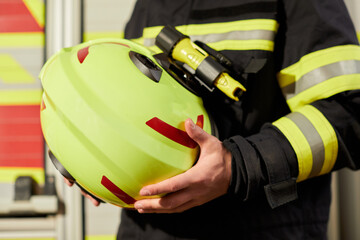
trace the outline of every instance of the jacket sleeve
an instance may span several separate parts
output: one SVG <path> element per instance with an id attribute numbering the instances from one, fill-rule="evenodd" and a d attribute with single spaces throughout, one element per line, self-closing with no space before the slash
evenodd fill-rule
<path id="1" fill-rule="evenodd" d="M 233 168 L 233 178 L 229 191 L 240 195 L 245 199 L 249 198 L 261 184 L 265 184 L 265 192 L 272 208 L 278 206 L 296 198 L 296 190 L 293 182 L 300 182 L 345 167 L 360 169 L 360 49 L 354 28 L 344 3 L 339 0 L 330 0 L 326 1 L 316 0 L 287 0 L 279 3 L 279 28 L 275 51 L 279 71 L 277 77 L 279 85 L 291 112 L 272 123 L 264 125 L 259 133 L 248 138 L 234 137 L 223 142 L 233 155 Z M 247 151 L 247 157 L 243 156 L 246 144 L 251 146 L 253 154 Z"/>

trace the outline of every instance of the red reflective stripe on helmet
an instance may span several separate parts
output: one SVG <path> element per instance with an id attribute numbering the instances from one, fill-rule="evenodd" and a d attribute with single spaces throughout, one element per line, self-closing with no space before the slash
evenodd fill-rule
<path id="1" fill-rule="evenodd" d="M 193 139 L 191 139 L 185 131 L 181 130 L 170 125 L 156 117 L 155 117 L 150 120 L 146 122 L 147 125 L 162 135 L 172 140 L 173 141 L 190 148 L 194 148 L 198 145 L 197 144 Z M 199 115 L 201 116 L 198 116 L 197 123 L 196 123 L 199 127 L 203 128 L 203 115 Z"/>
<path id="2" fill-rule="evenodd" d="M 78 51 L 77 54 L 78 59 L 80 63 L 84 63 L 83 62 L 88 55 L 89 53 L 89 46 L 84 48 L 83 48 Z"/>
<path id="3" fill-rule="evenodd" d="M 117 186 L 110 180 L 105 176 L 103 176 L 101 182 L 101 184 L 117 197 L 122 201 L 127 204 L 134 204 L 136 200 L 130 196 L 122 190 Z"/>
<path id="4" fill-rule="evenodd" d="M 130 48 L 130 46 L 126 44 L 115 42 L 107 42 L 111 44 L 115 44 L 120 45 L 125 47 Z M 106 42 L 105 41 L 105 43 L 106 43 Z"/>
<path id="5" fill-rule="evenodd" d="M 204 120 L 204 116 L 203 115 L 199 115 L 197 118 L 197 122 L 196 125 L 197 125 L 201 128 L 203 128 Z"/>
<path id="6" fill-rule="evenodd" d="M 120 45 L 125 47 L 130 48 L 130 46 L 122 43 L 112 42 L 106 42 L 102 43 L 96 43 L 94 44 L 81 49 L 77 52 L 77 56 L 80 63 L 84 63 L 83 62 L 88 55 L 89 53 L 89 48 L 92 46 L 106 43 L 109 44 L 115 44 Z"/>

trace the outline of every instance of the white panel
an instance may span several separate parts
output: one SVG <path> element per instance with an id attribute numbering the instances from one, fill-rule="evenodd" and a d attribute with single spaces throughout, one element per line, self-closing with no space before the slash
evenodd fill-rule
<path id="1" fill-rule="evenodd" d="M 338 173 L 336 172 L 332 174 L 332 184 L 331 188 L 332 194 L 331 198 L 332 198 L 330 210 L 330 216 L 328 226 L 328 240 L 339 240 L 340 233 L 340 229 L 339 224 L 340 223 L 339 216 L 339 202 L 338 177 Z"/>
<path id="2" fill-rule="evenodd" d="M 85 0 L 84 5 L 85 7 L 84 12 L 85 32 L 106 32 L 123 31 L 124 27 L 130 16 L 134 5 L 136 0 L 104 0 L 100 1 L 96 0 Z"/>
<path id="3" fill-rule="evenodd" d="M 110 204 L 100 204 L 100 206 L 96 207 L 89 201 L 85 201 L 85 227 L 87 236 L 103 236 L 116 235 L 119 226 L 120 220 L 120 216 L 121 208 L 115 206 Z"/>
<path id="4" fill-rule="evenodd" d="M 352 18 L 354 22 L 355 26 L 357 29 L 357 31 L 360 31 L 360 1 L 358 0 L 345 0 L 345 2 L 348 8 L 350 15 Z"/>
<path id="5" fill-rule="evenodd" d="M 339 172 L 339 203 L 340 227 L 340 240 L 347 240 L 360 239 L 360 191 L 360 173 L 351 171 L 347 169 L 345 169 Z"/>

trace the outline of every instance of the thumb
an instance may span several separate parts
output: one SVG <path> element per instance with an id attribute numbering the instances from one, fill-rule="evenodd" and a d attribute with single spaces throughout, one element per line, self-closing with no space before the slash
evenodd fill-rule
<path id="1" fill-rule="evenodd" d="M 189 118 L 185 121 L 185 129 L 190 138 L 191 138 L 200 145 L 205 142 L 206 138 L 207 140 L 208 135 L 203 129 L 198 126 Z"/>

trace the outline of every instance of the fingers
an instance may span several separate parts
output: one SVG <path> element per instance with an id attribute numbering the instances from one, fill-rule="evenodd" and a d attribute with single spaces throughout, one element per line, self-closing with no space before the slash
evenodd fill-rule
<path id="1" fill-rule="evenodd" d="M 191 138 L 201 146 L 207 139 L 209 136 L 203 129 L 198 126 L 197 126 L 190 118 L 185 121 L 185 129 L 187 133 L 190 137 Z"/>
<path id="2" fill-rule="evenodd" d="M 191 178 L 188 176 L 188 172 L 183 172 L 185 173 L 180 174 L 169 179 L 163 181 L 156 184 L 146 186 L 140 190 L 140 196 L 149 196 L 169 193 L 178 191 L 189 186 Z M 185 127 L 188 134 L 192 138 L 199 143 L 205 141 L 208 137 L 206 132 L 196 125 L 195 125 L 191 119 L 187 119 L 185 123 Z"/>
<path id="3" fill-rule="evenodd" d="M 85 192 L 86 191 L 81 190 L 81 193 L 85 198 L 89 199 L 94 206 L 99 206 L 100 204 L 100 202 L 95 199 Z"/>
<path id="4" fill-rule="evenodd" d="M 180 190 L 189 186 L 190 184 L 189 178 L 187 172 L 182 173 L 171 178 L 170 178 L 156 184 L 146 186 L 140 190 L 140 195 L 145 196 L 149 196 L 163 194 L 174 192 L 176 192 Z"/>
<path id="5" fill-rule="evenodd" d="M 182 192 L 177 192 L 166 196 L 161 198 L 141 200 L 138 200 L 134 205 L 135 209 L 137 209 L 139 213 L 177 213 L 182 212 L 197 205 L 190 195 L 185 191 L 180 191 Z"/>
<path id="6" fill-rule="evenodd" d="M 64 177 L 64 181 L 69 187 L 73 186 L 74 183 L 72 182 L 68 179 Z"/>
<path id="7" fill-rule="evenodd" d="M 191 176 L 191 169 L 188 171 L 156 184 L 146 186 L 140 190 L 140 195 L 145 196 L 150 196 L 154 195 L 167 194 L 167 195 L 161 198 L 150 198 L 139 200 L 135 203 L 134 207 L 141 213 L 149 213 L 153 212 L 162 213 L 170 213 L 181 212 L 186 210 L 191 207 L 190 204 L 196 193 L 192 193 L 191 190 L 189 191 L 194 180 Z"/>
<path id="8" fill-rule="evenodd" d="M 156 184 L 146 186 L 140 190 L 140 195 L 145 196 L 151 196 L 155 195 L 166 194 L 165 196 L 156 198 L 148 198 L 137 201 L 133 206 L 141 213 L 170 213 L 181 212 L 193 207 L 200 205 L 226 193 L 228 186 L 228 162 L 231 162 L 231 153 L 230 158 L 224 149 L 222 143 L 216 138 L 207 133 L 200 127 L 194 124 L 191 119 L 187 119 L 185 123 L 185 129 L 190 138 L 199 144 L 201 151 L 198 163 L 185 172 Z"/>
<path id="9" fill-rule="evenodd" d="M 81 190 L 81 194 L 85 197 L 91 201 L 94 206 L 99 206 L 100 204 L 100 202 L 95 199 L 85 192 L 86 191 Z M 74 182 L 73 182 L 68 179 L 64 177 L 64 180 L 65 184 L 69 186 L 70 187 L 72 187 L 74 184 Z"/>
<path id="10" fill-rule="evenodd" d="M 148 209 L 144 208 L 134 208 L 140 213 L 180 213 L 185 211 L 193 207 L 194 207 L 193 202 L 194 201 L 190 201 L 186 203 L 175 208 L 165 208 L 163 207 L 155 208 Z M 159 206 L 161 206 L 160 204 Z"/>

